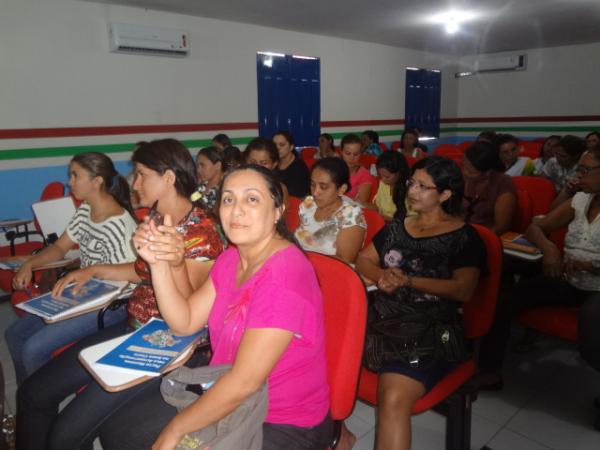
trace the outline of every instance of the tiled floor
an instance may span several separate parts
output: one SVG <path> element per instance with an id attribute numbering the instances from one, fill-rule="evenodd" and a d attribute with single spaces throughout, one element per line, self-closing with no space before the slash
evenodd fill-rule
<path id="1" fill-rule="evenodd" d="M 478 450 L 485 445 L 494 450 L 600 450 L 600 433 L 592 427 L 595 411 L 592 401 L 595 395 L 600 395 L 600 374 L 587 367 L 579 357 L 574 345 L 555 339 L 545 338 L 537 344 L 537 350 L 526 355 L 509 354 L 505 379 L 505 389 L 500 393 L 481 393 L 473 408 L 471 448 Z M 433 411 L 413 417 L 413 450 L 431 450 L 444 449 L 445 435 L 445 419 Z M 6 407 L 9 412 L 15 412 L 15 397 L 16 385 L 13 367 L 3 337 L 4 330 L 16 317 L 8 303 L 1 303 L 0 308 L 0 331 L 2 335 L 0 342 L 0 358 L 5 373 Z M 354 412 L 347 422 L 348 427 L 358 438 L 355 450 L 373 449 L 375 414 L 374 409 L 358 401 Z"/>

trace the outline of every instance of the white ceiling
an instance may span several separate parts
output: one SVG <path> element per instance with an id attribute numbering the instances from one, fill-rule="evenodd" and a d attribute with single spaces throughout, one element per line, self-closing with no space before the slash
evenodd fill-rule
<path id="1" fill-rule="evenodd" d="M 439 53 L 466 54 L 483 53 L 594 42 L 600 42 L 600 0 L 366 0 L 95 0 L 101 3 L 116 4 L 159 10 L 310 33 L 358 40 Z M 439 25 L 428 23 L 426 18 L 451 8 L 473 10 L 480 17 L 462 25 L 462 31 L 450 36 Z"/>

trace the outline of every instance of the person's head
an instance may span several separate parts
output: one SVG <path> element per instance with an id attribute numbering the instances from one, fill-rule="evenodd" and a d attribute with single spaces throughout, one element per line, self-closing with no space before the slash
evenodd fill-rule
<path id="1" fill-rule="evenodd" d="M 411 177 L 407 183 L 408 187 L 407 192 L 409 202 L 414 210 L 419 213 L 434 210 L 440 207 L 446 214 L 457 216 L 461 214 L 464 191 L 464 181 L 459 167 L 454 161 L 436 156 L 430 156 L 416 162 L 411 171 Z"/>
<path id="2" fill-rule="evenodd" d="M 494 143 L 497 137 L 497 134 L 492 130 L 484 130 L 477 135 L 476 141 L 484 141 Z"/>
<path id="3" fill-rule="evenodd" d="M 329 206 L 333 204 L 350 189 L 350 175 L 348 167 L 344 161 L 336 157 L 328 157 L 319 160 L 313 165 L 310 175 L 310 185 L 311 193 L 314 198 L 317 207 L 321 208 Z"/>
<path id="4" fill-rule="evenodd" d="M 576 136 L 570 135 L 565 135 L 554 145 L 554 156 L 559 164 L 563 167 L 569 169 L 575 165 L 586 148 L 586 142 L 582 139 Z"/>
<path id="5" fill-rule="evenodd" d="M 274 142 L 270 140 L 258 137 L 249 142 L 244 152 L 244 159 L 247 164 L 257 164 L 270 170 L 274 170 L 278 167 L 279 161 L 279 154 L 276 146 Z"/>
<path id="6" fill-rule="evenodd" d="M 404 156 L 398 152 L 384 152 L 377 158 L 376 165 L 377 172 L 380 179 L 384 184 L 391 186 L 392 190 L 392 197 L 397 209 L 396 216 L 405 216 L 406 181 L 409 177 L 410 171 L 408 164 Z"/>
<path id="7" fill-rule="evenodd" d="M 463 159 L 463 172 L 466 180 L 475 179 L 491 171 L 504 171 L 504 166 L 499 157 L 498 148 L 492 143 L 484 141 L 480 141 L 474 143 L 466 149 Z"/>
<path id="8" fill-rule="evenodd" d="M 600 143 L 600 132 L 596 131 L 592 131 L 585 136 L 586 148 L 589 151 L 593 149 L 596 145 Z"/>
<path id="9" fill-rule="evenodd" d="M 318 141 L 319 143 L 319 148 L 321 152 L 322 153 L 326 153 L 335 151 L 334 150 L 334 139 L 331 134 L 326 133 L 322 133 L 319 137 Z"/>
<path id="10" fill-rule="evenodd" d="M 519 152 L 519 143 L 518 139 L 514 136 L 509 134 L 499 134 L 496 140 L 496 144 L 499 150 L 499 156 L 506 169 L 510 167 L 517 161 Z"/>
<path id="11" fill-rule="evenodd" d="M 360 156 L 362 152 L 362 146 L 361 139 L 355 134 L 348 134 L 343 137 L 341 142 L 342 156 L 343 159 L 346 163 L 351 171 L 357 170 L 360 165 Z"/>
<path id="12" fill-rule="evenodd" d="M 287 228 L 284 218 L 284 212 L 283 193 L 281 183 L 277 181 L 272 171 L 261 166 L 249 165 L 233 169 L 226 173 L 223 179 L 219 196 L 219 216 L 224 232 L 231 242 L 239 247 L 244 246 L 250 247 L 261 244 L 268 240 L 278 236 L 295 243 L 293 236 Z"/>
<path id="13" fill-rule="evenodd" d="M 234 146 L 228 146 L 223 151 L 223 162 L 227 169 L 235 168 L 243 164 L 244 160 L 242 153 L 238 147 Z"/>
<path id="14" fill-rule="evenodd" d="M 294 140 L 292 135 L 289 131 L 285 130 L 280 130 L 274 134 L 272 139 L 276 146 L 277 150 L 279 154 L 279 160 L 285 161 L 294 150 Z"/>
<path id="15" fill-rule="evenodd" d="M 73 157 L 69 165 L 69 178 L 68 185 L 73 195 L 79 200 L 87 201 L 92 195 L 101 192 L 105 192 L 112 196 L 119 205 L 131 213 L 132 209 L 130 201 L 130 194 L 129 185 L 126 179 L 117 172 L 111 159 L 103 153 L 93 152 L 81 153 Z"/>
<path id="16" fill-rule="evenodd" d="M 577 173 L 578 187 L 582 192 L 594 194 L 600 193 L 600 144 L 597 145 L 583 154 L 580 159 L 577 168 Z"/>
<path id="17" fill-rule="evenodd" d="M 367 130 L 362 133 L 361 138 L 362 145 L 363 147 L 363 151 L 371 145 L 375 143 L 375 144 L 379 144 L 379 137 L 378 133 L 373 130 Z"/>
<path id="18" fill-rule="evenodd" d="M 134 187 L 140 197 L 140 204 L 147 207 L 152 206 L 155 201 L 159 201 L 159 211 L 162 206 L 160 200 L 169 198 L 174 195 L 188 199 L 197 188 L 197 169 L 189 150 L 180 142 L 174 139 L 161 139 L 144 144 L 133 152 L 132 161 L 135 165 L 136 176 Z"/>
<path id="19" fill-rule="evenodd" d="M 409 128 L 404 130 L 401 136 L 401 149 L 407 149 L 411 150 L 418 144 L 418 140 L 419 136 L 417 132 L 411 128 Z"/>
<path id="20" fill-rule="evenodd" d="M 548 160 L 554 156 L 554 149 L 555 145 L 559 142 L 561 136 L 555 135 L 551 135 L 546 138 L 542 144 L 540 151 L 540 157 L 544 160 Z"/>
<path id="21" fill-rule="evenodd" d="M 224 153 L 214 146 L 202 148 L 198 153 L 196 159 L 198 170 L 198 177 L 200 182 L 208 183 L 209 185 L 213 186 L 219 183 L 223 174 L 228 169 L 224 161 Z"/>
<path id="22" fill-rule="evenodd" d="M 216 135 L 215 135 L 212 140 L 212 146 L 216 147 L 219 151 L 222 151 L 227 147 L 233 146 L 232 145 L 230 138 L 225 134 L 221 133 Z"/>

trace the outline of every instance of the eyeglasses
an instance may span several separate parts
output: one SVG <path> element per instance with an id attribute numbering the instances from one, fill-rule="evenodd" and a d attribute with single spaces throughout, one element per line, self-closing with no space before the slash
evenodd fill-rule
<path id="1" fill-rule="evenodd" d="M 411 179 L 410 179 L 406 181 L 406 186 L 409 191 L 412 187 L 416 188 L 418 191 L 437 190 L 437 187 L 433 186 L 427 186 L 415 180 Z"/>
<path id="2" fill-rule="evenodd" d="M 575 171 L 582 176 L 584 176 L 588 174 L 588 173 L 592 171 L 600 168 L 600 165 L 592 166 L 577 165 Z"/>

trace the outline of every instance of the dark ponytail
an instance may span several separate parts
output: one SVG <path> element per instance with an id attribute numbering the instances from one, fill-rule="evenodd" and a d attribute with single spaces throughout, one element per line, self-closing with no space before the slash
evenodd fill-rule
<path id="1" fill-rule="evenodd" d="M 130 190 L 126 179 L 116 171 L 113 163 L 111 159 L 103 153 L 95 152 L 86 152 L 74 156 L 71 161 L 76 163 L 86 170 L 92 178 L 101 177 L 103 181 L 103 190 L 112 196 L 117 203 L 123 208 L 128 211 L 131 216 L 135 217 L 130 200 Z"/>

